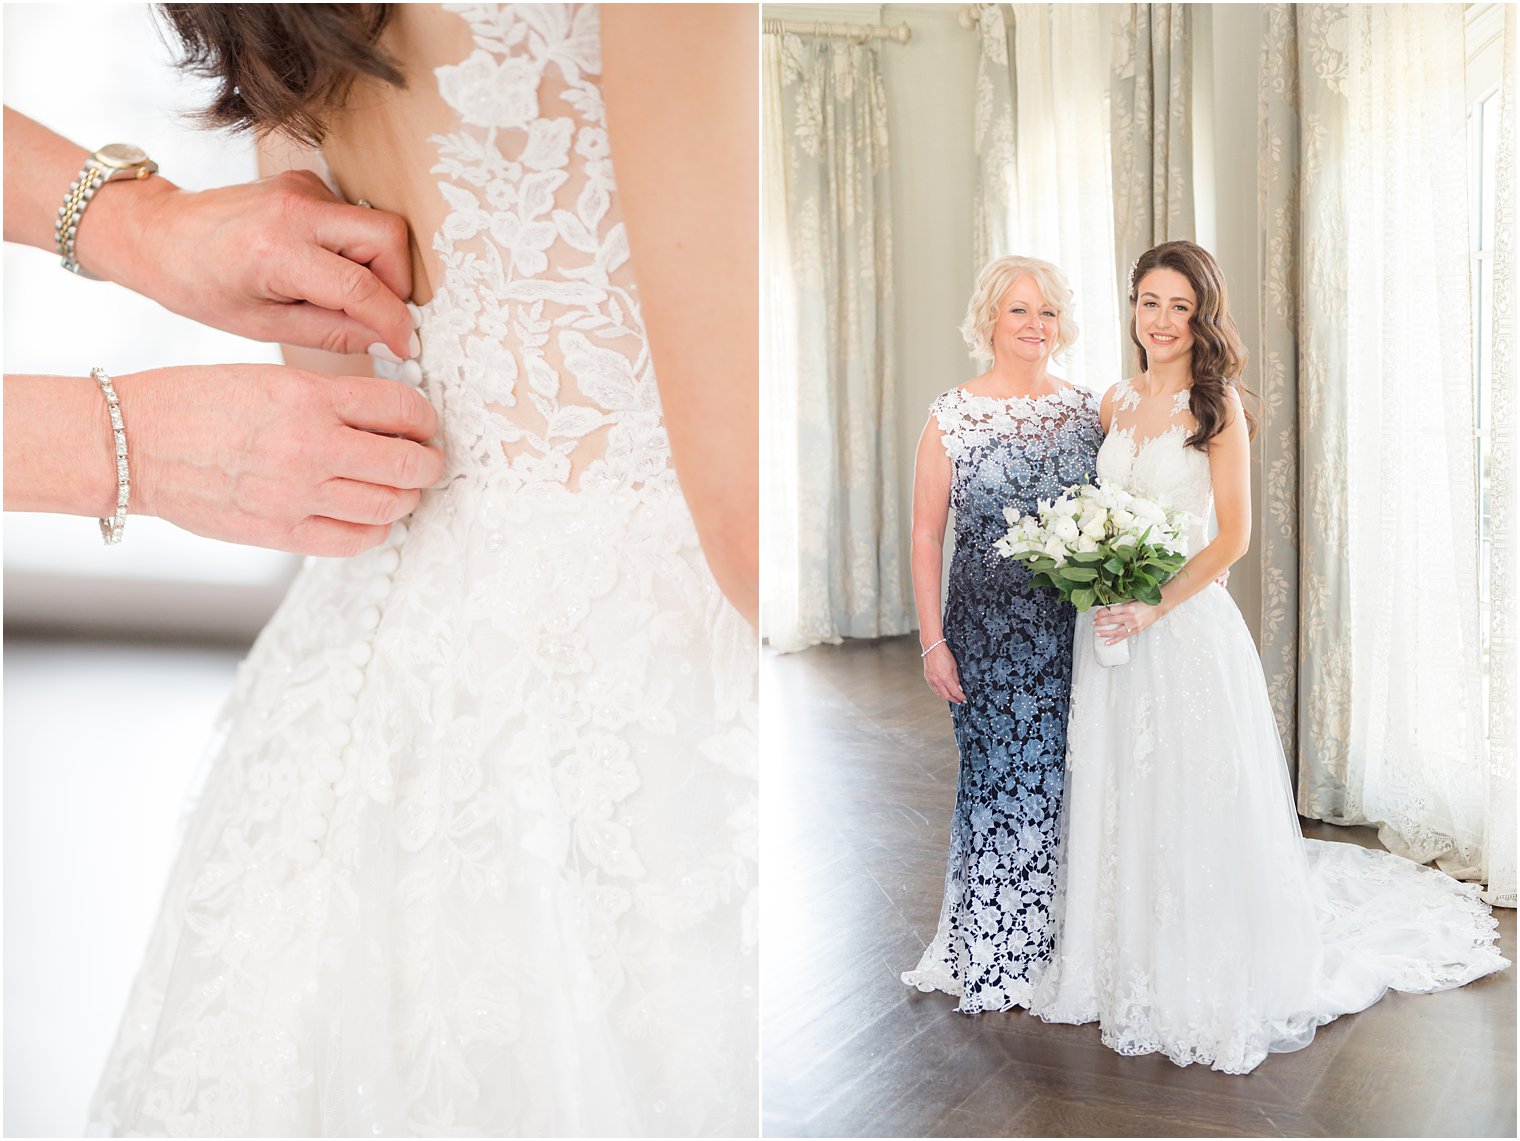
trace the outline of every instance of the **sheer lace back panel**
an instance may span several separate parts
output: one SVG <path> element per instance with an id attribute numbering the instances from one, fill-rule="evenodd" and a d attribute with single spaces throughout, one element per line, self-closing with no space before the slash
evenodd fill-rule
<path id="1" fill-rule="evenodd" d="M 351 201 L 361 197 L 409 218 L 417 244 L 418 297 L 428 294 L 422 328 L 424 390 L 439 409 L 449 474 L 506 479 L 511 486 L 554 485 L 575 489 L 674 488 L 674 478 L 616 190 L 600 87 L 599 18 L 595 5 L 401 5 L 384 41 L 408 71 L 403 91 L 362 84 L 341 113 L 342 144 L 327 151 L 334 175 Z"/>
<path id="2" fill-rule="evenodd" d="M 1207 523 L 1212 505 L 1212 489 L 1207 452 L 1187 446 L 1185 441 L 1198 427 L 1189 407 L 1190 389 L 1168 396 L 1142 397 L 1131 379 L 1114 386 L 1112 423 L 1098 456 L 1097 469 L 1100 480 L 1116 482 L 1169 508 L 1187 511 L 1196 518 L 1187 535 L 1189 554 L 1198 551 L 1207 540 Z"/>

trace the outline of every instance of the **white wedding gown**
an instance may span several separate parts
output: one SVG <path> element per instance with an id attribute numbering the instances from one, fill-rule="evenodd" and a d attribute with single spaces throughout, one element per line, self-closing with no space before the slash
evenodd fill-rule
<path id="1" fill-rule="evenodd" d="M 351 560 L 311 560 L 244 663 L 219 725 L 223 741 L 197 806 L 91 1115 L 97 1129 L 175 1135 L 753 1135 L 757 1129 L 755 639 L 714 585 L 673 471 L 617 199 L 600 99 L 598 14 L 593 7 L 476 5 L 453 9 L 469 26 L 470 56 L 435 73 L 454 124 L 431 139 L 447 216 L 431 243 L 444 275 L 422 318 L 422 390 L 439 411 L 447 475 L 383 546 Z"/>
<path id="2" fill-rule="evenodd" d="M 1053 908 L 1058 930 L 1051 962 L 1029 1008 L 1048 1022 L 1100 1022 L 1103 1042 L 1123 1054 L 1162 1052 L 1178 1064 L 1202 1063 L 1229 1073 L 1249 1073 L 1271 1052 L 1302 1049 L 1322 1023 L 1373 1004 L 1388 990 L 1427 992 L 1461 985 L 1508 965 L 1494 946 L 1496 924 L 1474 886 L 1384 852 L 1302 839 L 1260 661 L 1242 617 L 1224 587 L 1214 583 L 1130 640 L 1130 663 L 1106 669 L 1095 661 L 1092 611 L 1077 622 L 1060 863 L 1064 879 Z M 1207 455 L 1183 444 L 1192 422 L 1184 396 L 1171 407 L 1142 409 L 1139 394 L 1126 382 L 1116 391 L 1114 423 L 1097 457 L 1098 476 L 1198 516 L 1189 550 L 1200 549 L 1213 497 Z"/>

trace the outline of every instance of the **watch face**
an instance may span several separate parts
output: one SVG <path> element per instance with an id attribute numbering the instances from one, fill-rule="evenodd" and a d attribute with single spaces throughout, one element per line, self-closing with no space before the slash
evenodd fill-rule
<path id="1" fill-rule="evenodd" d="M 97 151 L 95 157 L 107 165 L 124 168 L 141 164 L 148 161 L 148 157 L 142 149 L 132 144 L 112 143 Z"/>

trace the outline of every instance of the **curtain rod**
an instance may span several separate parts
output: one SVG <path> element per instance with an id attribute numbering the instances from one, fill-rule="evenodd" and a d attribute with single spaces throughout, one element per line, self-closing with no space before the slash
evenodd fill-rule
<path id="1" fill-rule="evenodd" d="M 958 22 L 960 26 L 968 30 L 976 30 L 979 26 L 981 9 L 989 5 L 976 3 L 963 5 L 958 12 Z"/>
<path id="2" fill-rule="evenodd" d="M 889 39 L 904 44 L 908 43 L 911 37 L 911 29 L 905 21 L 894 27 L 860 24 L 817 22 L 803 22 L 772 19 L 765 19 L 761 29 L 768 34 L 793 34 L 849 37 L 863 42 L 872 39 Z"/>

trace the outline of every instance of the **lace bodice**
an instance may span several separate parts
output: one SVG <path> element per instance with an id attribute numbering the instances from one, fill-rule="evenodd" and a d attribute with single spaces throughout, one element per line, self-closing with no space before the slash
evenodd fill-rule
<path id="1" fill-rule="evenodd" d="M 437 157 L 430 170 L 447 205 L 424 260 L 434 259 L 438 290 L 423 308 L 423 389 L 439 409 L 449 474 L 505 478 L 511 487 L 542 483 L 582 489 L 674 488 L 674 475 L 616 191 L 600 86 L 599 16 L 595 5 L 444 5 L 469 25 L 471 52 L 465 59 L 433 68 L 441 103 L 417 105 Z"/>
<path id="2" fill-rule="evenodd" d="M 1092 453 L 1100 432 L 1095 399 L 1090 391 L 1070 386 L 1056 393 L 1032 398 L 997 398 L 975 395 L 958 386 L 940 395 L 931 406 L 931 415 L 941 432 L 942 443 L 952 463 L 951 505 L 955 513 L 956 559 L 973 558 L 993 567 L 1002 562 L 991 541 L 1006 528 L 1002 509 L 1012 506 L 1025 513 L 1033 510 L 1038 499 L 1055 497 L 1065 487 L 1090 477 Z"/>
<path id="3" fill-rule="evenodd" d="M 1114 386 L 1113 421 L 1097 457 L 1097 473 L 1100 481 L 1119 483 L 1134 492 L 1153 499 L 1168 508 L 1186 511 L 1196 518 L 1186 536 L 1188 554 L 1196 553 L 1207 541 L 1207 522 L 1212 506 L 1212 487 L 1207 453 L 1185 445 L 1185 440 L 1197 427 L 1189 409 L 1189 391 L 1170 397 L 1143 398 L 1129 379 Z"/>

